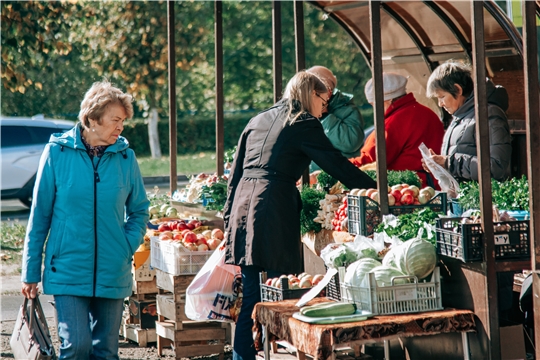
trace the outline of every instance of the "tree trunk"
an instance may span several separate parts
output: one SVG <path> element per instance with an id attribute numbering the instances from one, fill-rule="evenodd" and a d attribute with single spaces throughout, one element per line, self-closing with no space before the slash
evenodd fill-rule
<path id="1" fill-rule="evenodd" d="M 151 153 L 152 158 L 161 158 L 162 155 L 160 147 L 158 129 L 158 113 L 157 108 L 151 108 L 150 113 L 148 124 L 148 128 L 149 142 Z"/>

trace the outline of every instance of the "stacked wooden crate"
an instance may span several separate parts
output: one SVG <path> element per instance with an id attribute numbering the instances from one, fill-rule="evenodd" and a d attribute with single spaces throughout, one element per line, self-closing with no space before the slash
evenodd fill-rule
<path id="1" fill-rule="evenodd" d="M 158 292 L 156 281 L 156 270 L 150 266 L 150 250 L 137 251 L 134 255 L 132 267 L 133 283 L 133 290 L 132 295 L 129 299 L 129 317 L 126 317 L 121 330 L 121 335 L 125 338 L 138 343 L 140 347 L 146 347 L 149 343 L 157 341 L 155 322 L 158 319 L 156 309 L 156 296 Z"/>
<path id="2" fill-rule="evenodd" d="M 156 270 L 156 281 L 158 292 L 156 299 L 159 319 L 156 323 L 157 345 L 158 355 L 162 356 L 163 348 L 169 346 L 174 349 L 176 359 L 188 357 L 209 355 L 219 353 L 219 360 L 224 359 L 224 349 L 227 333 L 228 324 L 214 321 L 189 321 L 185 314 L 185 297 L 186 289 L 194 278 L 194 274 L 178 275 L 173 275 L 160 270 Z"/>

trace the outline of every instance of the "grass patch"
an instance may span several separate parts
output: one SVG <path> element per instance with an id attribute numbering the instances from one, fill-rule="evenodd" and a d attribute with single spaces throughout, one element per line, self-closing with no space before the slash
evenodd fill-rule
<path id="1" fill-rule="evenodd" d="M 203 172 L 208 173 L 212 173 L 216 171 L 216 167 L 215 152 L 199 152 L 201 153 L 186 155 L 179 155 L 177 158 L 177 174 L 189 175 L 196 174 Z M 141 170 L 142 176 L 166 176 L 170 175 L 170 160 L 169 156 L 164 156 L 160 159 L 154 159 L 150 157 L 138 157 L 138 162 Z"/>
<path id="2" fill-rule="evenodd" d="M 22 260 L 22 253 L 26 231 L 26 227 L 15 221 L 12 222 L 2 222 L 0 225 L 0 260 L 3 266 L 8 265 L 21 264 Z"/>

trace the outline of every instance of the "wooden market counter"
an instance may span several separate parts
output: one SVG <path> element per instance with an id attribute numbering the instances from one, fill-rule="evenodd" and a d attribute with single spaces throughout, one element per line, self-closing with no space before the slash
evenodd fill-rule
<path id="1" fill-rule="evenodd" d="M 266 360 L 270 358 L 269 341 L 278 340 L 284 340 L 296 347 L 299 359 L 304 359 L 306 353 L 317 359 L 325 360 L 335 358 L 335 349 L 345 347 L 353 348 L 358 355 L 361 344 L 377 342 L 384 342 L 385 359 L 389 360 L 389 352 L 388 341 L 393 339 L 444 333 L 459 332 L 462 336 L 464 359 L 470 359 L 469 354 L 468 342 L 466 333 L 476 331 L 475 319 L 472 311 L 449 309 L 437 311 L 412 314 L 377 316 L 364 321 L 329 325 L 318 325 L 305 323 L 293 318 L 292 314 L 299 311 L 295 304 L 298 300 L 288 300 L 280 302 L 269 302 L 259 303 L 255 306 L 252 316 L 254 320 L 254 326 L 257 330 L 255 342 L 256 348 L 260 350 L 264 348 Z M 326 298 L 316 298 L 307 305 L 311 305 L 330 300 Z M 265 337 L 263 342 L 263 332 L 270 335 Z"/>

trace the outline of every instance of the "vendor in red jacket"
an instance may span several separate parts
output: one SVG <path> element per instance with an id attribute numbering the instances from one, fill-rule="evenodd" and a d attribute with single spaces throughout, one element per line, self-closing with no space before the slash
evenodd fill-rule
<path id="1" fill-rule="evenodd" d="M 401 75 L 393 73 L 383 73 L 384 107 L 387 166 L 388 170 L 411 170 L 417 172 L 424 186 L 434 186 L 432 178 L 423 170 L 419 145 L 423 142 L 428 148 L 437 149 L 441 148 L 444 132 L 443 124 L 437 115 L 429 108 L 417 102 L 412 93 L 406 93 L 407 78 Z M 375 131 L 367 137 L 361 152 L 360 156 L 349 160 L 354 164 L 359 167 L 376 161 Z M 369 103 L 373 105 L 374 101 L 373 79 L 369 79 L 365 87 L 365 94 Z"/>

